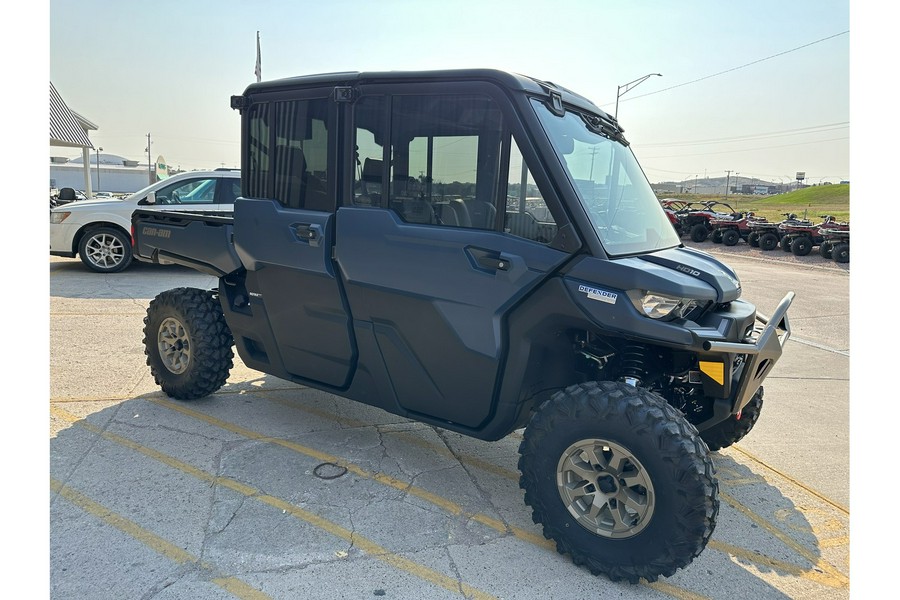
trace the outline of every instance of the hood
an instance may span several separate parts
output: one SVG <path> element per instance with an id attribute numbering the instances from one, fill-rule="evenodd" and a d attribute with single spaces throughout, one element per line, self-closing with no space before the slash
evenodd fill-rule
<path id="1" fill-rule="evenodd" d="M 741 294 L 741 285 L 738 277 L 732 269 L 706 252 L 686 247 L 678 247 L 636 257 L 643 261 L 665 267 L 705 282 L 716 290 L 717 296 L 716 301 L 720 303 L 730 302 L 739 298 Z"/>
<path id="2" fill-rule="evenodd" d="M 105 198 L 103 199 L 93 199 L 72 201 L 57 207 L 59 210 L 68 211 L 76 210 L 80 207 L 92 207 L 115 206 L 122 204 L 127 199 L 113 198 Z"/>

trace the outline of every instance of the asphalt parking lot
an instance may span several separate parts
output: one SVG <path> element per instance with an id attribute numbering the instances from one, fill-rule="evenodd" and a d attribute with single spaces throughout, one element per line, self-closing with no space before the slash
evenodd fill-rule
<path id="1" fill-rule="evenodd" d="M 540 598 L 583 597 L 716 599 L 753 598 L 849 599 L 849 267 L 824 261 L 794 261 L 705 245 L 701 248 L 723 254 L 741 278 L 745 297 L 769 314 L 789 289 L 798 294 L 789 314 L 794 336 L 766 384 L 765 405 L 755 431 L 733 447 L 715 454 L 721 504 L 717 528 L 706 550 L 689 567 L 655 583 L 619 584 L 595 577 L 556 552 L 533 523 L 518 483 L 518 434 L 487 444 L 249 370 L 237 358 L 227 385 L 209 399 L 175 402 L 160 392 L 146 368 L 141 342 L 144 310 L 156 293 L 176 286 L 213 287 L 215 279 L 188 269 L 137 264 L 119 275 L 88 273 L 76 259 L 50 258 L 50 593 L 53 598 L 389 598 Z"/>

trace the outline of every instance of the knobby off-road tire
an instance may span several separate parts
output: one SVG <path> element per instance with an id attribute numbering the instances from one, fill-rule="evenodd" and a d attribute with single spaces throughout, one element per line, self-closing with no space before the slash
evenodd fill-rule
<path id="1" fill-rule="evenodd" d="M 793 240 L 787 237 L 785 237 L 780 240 L 779 245 L 784 252 L 791 252 L 791 244 Z"/>
<path id="2" fill-rule="evenodd" d="M 710 428 L 703 431 L 699 434 L 712 452 L 729 447 L 747 435 L 754 426 L 760 415 L 763 403 L 764 389 L 761 387 L 740 412 L 740 420 L 734 415 Z"/>
<path id="3" fill-rule="evenodd" d="M 850 248 L 849 244 L 843 243 L 838 243 L 833 245 L 832 250 L 832 257 L 835 262 L 840 263 L 848 263 L 850 254 Z"/>
<path id="4" fill-rule="evenodd" d="M 711 235 L 712 242 L 715 243 L 722 243 L 723 241 L 723 232 L 720 230 L 714 230 Z"/>
<path id="5" fill-rule="evenodd" d="M 759 240 L 760 234 L 756 232 L 753 232 L 748 235 L 748 242 L 751 247 L 759 247 L 760 243 Z"/>
<path id="6" fill-rule="evenodd" d="M 759 248 L 764 251 L 771 251 L 775 249 L 778 245 L 779 241 L 777 235 L 773 233 L 767 233 L 759 236 Z"/>
<path id="7" fill-rule="evenodd" d="M 819 248 L 819 254 L 824 258 L 832 258 L 832 242 L 823 241 Z"/>
<path id="8" fill-rule="evenodd" d="M 144 321 L 143 340 L 147 362 L 156 383 L 171 397 L 181 400 L 191 400 L 208 396 L 220 388 L 226 381 L 233 365 L 233 338 L 214 292 L 192 288 L 178 288 L 160 293 L 149 305 Z"/>
<path id="9" fill-rule="evenodd" d="M 741 237 L 739 231 L 733 229 L 729 229 L 722 233 L 722 243 L 726 246 L 734 246 L 740 241 Z"/>
<path id="10" fill-rule="evenodd" d="M 795 256 L 805 256 L 811 253 L 813 242 L 811 238 L 804 236 L 800 236 L 793 240 L 790 249 Z"/>
<path id="11" fill-rule="evenodd" d="M 544 536 L 555 541 L 559 553 L 571 555 L 573 562 L 613 581 L 625 580 L 636 584 L 642 578 L 652 582 L 688 565 L 705 547 L 714 530 L 719 507 L 717 478 L 707 447 L 691 424 L 662 398 L 646 390 L 615 382 L 593 382 L 571 386 L 544 402 L 528 424 L 519 451 L 520 486 L 525 490 L 525 501 L 533 510 L 533 522 L 543 525 Z"/>
<path id="12" fill-rule="evenodd" d="M 693 225 L 690 231 L 690 236 L 692 240 L 697 243 L 702 243 L 708 238 L 709 232 L 706 226 L 701 223 Z"/>

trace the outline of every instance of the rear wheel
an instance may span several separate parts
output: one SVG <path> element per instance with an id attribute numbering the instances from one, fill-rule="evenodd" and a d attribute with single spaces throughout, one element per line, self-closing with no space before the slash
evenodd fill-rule
<path id="1" fill-rule="evenodd" d="M 110 227 L 97 227 L 87 231 L 82 237 L 79 243 L 79 256 L 84 265 L 90 270 L 101 273 L 112 273 L 122 271 L 131 264 L 133 256 L 130 238 L 123 231 Z"/>
<path id="2" fill-rule="evenodd" d="M 779 245 L 784 252 L 791 252 L 791 247 L 792 239 L 789 237 L 784 237 L 780 240 Z"/>
<path id="3" fill-rule="evenodd" d="M 840 263 L 849 263 L 849 244 L 845 243 L 839 243 L 833 245 L 832 252 L 832 257 L 835 262 Z"/>
<path id="4" fill-rule="evenodd" d="M 832 242 L 823 241 L 819 247 L 819 251 L 820 255 L 824 258 L 832 258 Z"/>
<path id="5" fill-rule="evenodd" d="M 718 229 L 713 231 L 711 236 L 713 244 L 714 243 L 722 243 L 723 241 L 723 231 Z"/>
<path id="6" fill-rule="evenodd" d="M 806 256 L 811 252 L 813 245 L 812 241 L 809 237 L 803 236 L 799 236 L 791 242 L 790 251 L 796 256 Z"/>
<path id="7" fill-rule="evenodd" d="M 739 231 L 734 229 L 730 229 L 723 232 L 722 237 L 722 243 L 727 246 L 733 246 L 737 244 L 741 239 Z"/>
<path id="8" fill-rule="evenodd" d="M 143 340 L 147 362 L 156 383 L 171 397 L 182 400 L 190 400 L 204 397 L 218 390 L 225 382 L 233 365 L 233 337 L 225 321 L 219 302 L 213 292 L 192 288 L 178 288 L 160 293 L 150 304 L 144 321 Z"/>
<path id="9" fill-rule="evenodd" d="M 761 412 L 764 391 L 761 386 L 750 400 L 737 415 L 732 415 L 727 419 L 700 433 L 701 438 L 706 442 L 709 450 L 716 451 L 730 446 L 746 436 L 754 426 Z"/>
<path id="10" fill-rule="evenodd" d="M 759 242 L 760 234 L 757 232 L 753 232 L 748 235 L 748 242 L 751 247 L 759 247 Z"/>
<path id="11" fill-rule="evenodd" d="M 707 447 L 681 413 L 656 394 L 618 382 L 592 382 L 572 386 L 553 395 L 532 417 L 520 446 L 520 485 L 525 491 L 525 501 L 533 508 L 533 520 L 543 525 L 544 536 L 556 542 L 558 552 L 571 555 L 573 562 L 614 581 L 626 580 L 636 584 L 642 577 L 651 582 L 689 564 L 705 547 L 713 531 L 718 511 L 718 485 Z"/>
<path id="12" fill-rule="evenodd" d="M 766 251 L 770 251 L 775 249 L 778 245 L 778 238 L 776 234 L 772 233 L 767 233 L 760 236 L 759 241 L 759 246 L 761 250 Z"/>
<path id="13" fill-rule="evenodd" d="M 693 225 L 690 231 L 691 239 L 695 242 L 699 243 L 705 241 L 709 234 L 707 227 L 701 223 Z"/>

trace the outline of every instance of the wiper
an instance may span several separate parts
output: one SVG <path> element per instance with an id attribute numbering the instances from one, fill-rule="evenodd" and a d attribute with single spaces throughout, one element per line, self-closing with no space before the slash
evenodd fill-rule
<path id="1" fill-rule="evenodd" d="M 613 140 L 620 142 L 625 146 L 629 146 L 629 142 L 623 137 L 623 131 L 616 122 L 610 119 L 591 114 L 579 113 L 582 119 L 591 130 Z"/>

